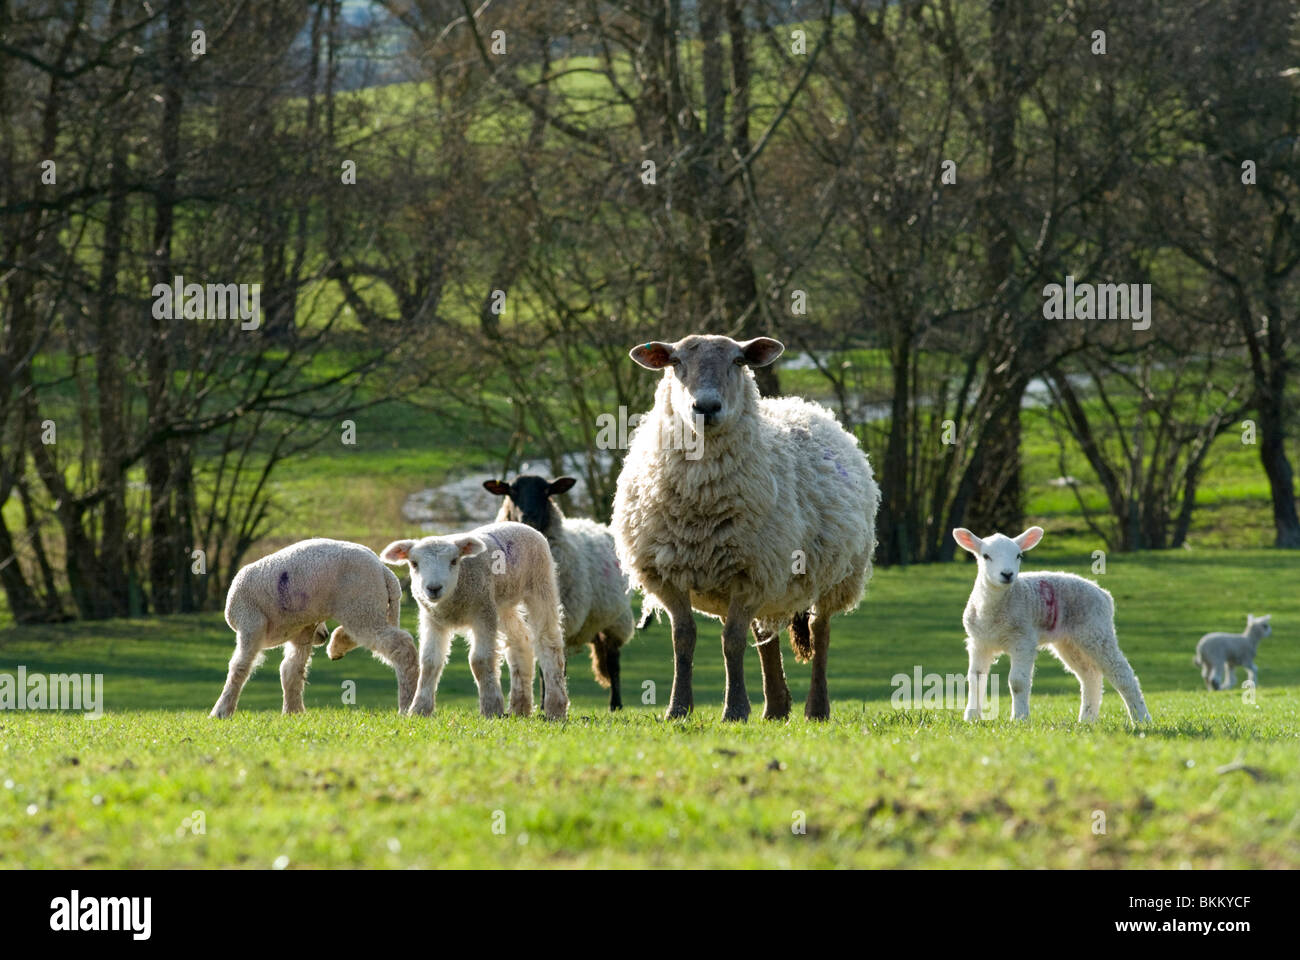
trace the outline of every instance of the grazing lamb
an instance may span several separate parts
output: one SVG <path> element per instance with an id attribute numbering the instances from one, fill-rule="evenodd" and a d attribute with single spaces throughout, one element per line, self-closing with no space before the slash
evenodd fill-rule
<path id="1" fill-rule="evenodd" d="M 725 720 L 746 720 L 751 710 L 742 672 L 748 629 L 754 630 L 763 676 L 765 718 L 786 718 L 792 705 L 776 633 L 787 623 L 797 660 L 812 660 L 812 677 L 804 714 L 811 719 L 830 716 L 826 675 L 830 615 L 857 607 L 871 573 L 879 492 L 868 461 L 855 440 L 825 408 L 799 398 L 761 398 L 751 369 L 772 363 L 785 348 L 766 336 L 739 343 L 725 336 L 689 336 L 675 343 L 651 342 L 631 350 L 631 359 L 647 369 L 663 371 L 653 410 L 642 418 L 631 440 L 618 483 L 612 522 L 619 556 L 632 579 L 671 619 L 674 653 L 674 681 L 666 717 L 683 717 L 693 709 L 692 673 L 696 634 L 692 609 L 724 620 L 722 640 L 726 671 Z"/>
<path id="2" fill-rule="evenodd" d="M 512 483 L 490 479 L 482 484 L 486 490 L 504 498 L 497 520 L 520 521 L 542 533 L 547 539 L 556 568 L 560 602 L 563 609 L 566 650 L 589 644 L 593 673 L 598 683 L 610 689 L 609 709 L 613 712 L 622 708 L 620 685 L 620 648 L 632 637 L 636 624 L 628 597 L 628 580 L 620 569 L 612 535 L 607 527 L 587 519 L 567 518 L 551 498 L 569 490 L 577 481 L 567 476 L 550 482 L 539 476 L 521 475 Z"/>
<path id="3" fill-rule="evenodd" d="M 1270 615 L 1258 617 L 1248 614 L 1246 631 L 1240 634 L 1214 632 L 1204 635 L 1198 643 L 1194 663 L 1200 667 L 1207 689 L 1226 690 L 1233 686 L 1235 669 L 1242 666 L 1249 672 L 1251 684 L 1258 687 L 1258 670 L 1255 664 L 1255 657 L 1260 639 L 1271 635 Z M 1221 672 L 1222 682 L 1217 678 Z"/>
<path id="4" fill-rule="evenodd" d="M 233 715 L 244 684 L 263 656 L 263 650 L 285 643 L 281 672 L 285 713 L 304 711 L 302 695 L 313 646 L 324 642 L 327 635 L 324 621 L 331 618 L 339 622 L 330 644 L 363 645 L 397 672 L 399 710 L 406 710 L 414 694 L 417 677 L 416 647 L 410 635 L 399 627 L 401 588 L 396 577 L 370 549 L 358 544 L 328 539 L 310 539 L 293 544 L 241 568 L 230 585 L 225 608 L 226 623 L 236 631 L 236 650 L 230 662 L 227 682 L 210 715 L 219 719 Z"/>
<path id="5" fill-rule="evenodd" d="M 1009 684 L 1013 697 L 1012 719 L 1027 719 L 1034 662 L 1039 645 L 1048 647 L 1081 682 L 1080 721 L 1094 721 L 1099 715 L 1104 675 L 1120 693 L 1132 724 L 1151 720 L 1136 676 L 1118 646 L 1114 625 L 1114 603 L 1111 594 L 1093 582 L 1065 572 L 1036 572 L 1019 575 L 1023 553 L 1038 544 L 1044 532 L 1036 525 L 1012 540 L 998 533 L 982 540 L 963 527 L 952 530 L 955 541 L 979 560 L 975 584 L 963 616 L 969 657 L 967 720 L 980 719 L 990 667 L 1001 653 L 1010 653 Z"/>
<path id="6" fill-rule="evenodd" d="M 532 683 L 535 656 L 545 681 L 544 708 L 547 719 L 564 719 L 569 705 L 563 670 L 563 644 L 555 570 L 547 540 L 539 532 L 521 523 L 505 522 L 486 525 L 464 534 L 393 541 L 380 555 L 385 562 L 410 566 L 411 591 L 420 608 L 419 682 L 408 712 L 426 716 L 434 710 L 437 686 L 448 657 L 454 630 L 472 630 L 469 660 L 478 687 L 480 713 L 494 717 L 505 712 L 500 677 L 499 629 L 505 633 L 505 656 L 510 672 L 510 713 L 525 716 L 532 714 Z M 527 611 L 527 626 L 519 614 L 521 605 Z M 336 652 L 331 641 L 330 656 Z"/>

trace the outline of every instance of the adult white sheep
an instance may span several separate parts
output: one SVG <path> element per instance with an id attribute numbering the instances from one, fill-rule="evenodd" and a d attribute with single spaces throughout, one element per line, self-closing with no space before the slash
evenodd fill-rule
<path id="1" fill-rule="evenodd" d="M 547 719 L 561 719 L 567 714 L 568 700 L 563 669 L 563 643 L 555 570 L 547 540 L 538 532 L 521 523 L 507 522 L 486 525 L 460 535 L 399 540 L 388 545 L 380 555 L 385 562 L 410 566 L 411 591 L 420 609 L 419 680 L 409 713 L 428 716 L 434 709 L 438 682 L 447 661 L 454 632 L 467 629 L 471 632 L 469 661 L 479 692 L 480 714 L 495 717 L 505 711 L 499 676 L 500 664 L 499 629 L 505 634 L 505 656 L 510 672 L 510 713 L 527 717 L 532 711 L 532 684 L 535 657 L 545 681 L 544 711 Z M 331 642 L 330 655 L 346 653 Z M 527 612 L 527 626 L 520 616 L 520 606 Z"/>
<path id="2" fill-rule="evenodd" d="M 975 584 L 963 615 L 969 658 L 967 720 L 977 720 L 982 712 L 989 669 L 1001 652 L 1010 654 L 1009 686 L 1012 692 L 1012 719 L 1027 719 L 1034 663 L 1038 647 L 1047 646 L 1078 679 L 1081 687 L 1080 721 L 1092 722 L 1099 716 L 1103 676 L 1115 686 L 1124 701 L 1132 724 L 1151 720 L 1135 673 L 1119 648 L 1114 623 L 1114 602 L 1110 593 L 1093 582 L 1066 572 L 1019 572 L 1024 553 L 1041 541 L 1043 530 L 1035 525 L 1013 539 L 998 533 L 982 539 L 963 528 L 953 529 L 954 540 L 979 561 Z"/>
<path id="3" fill-rule="evenodd" d="M 764 718 L 788 717 L 791 702 L 776 635 L 788 623 L 797 660 L 812 660 L 812 676 L 804 715 L 815 720 L 830 716 L 826 675 L 830 615 L 856 607 L 871 573 L 879 492 L 865 454 L 826 408 L 798 398 L 761 398 L 751 369 L 773 363 L 785 347 L 766 336 L 740 343 L 726 336 L 689 336 L 675 343 L 651 342 L 632 349 L 631 358 L 646 369 L 663 371 L 654 407 L 637 425 L 619 478 L 612 523 L 619 555 L 631 577 L 671 617 L 675 675 L 666 717 L 682 717 L 693 709 L 692 672 L 696 633 L 692 609 L 724 620 L 722 641 L 726 673 L 723 719 L 746 720 L 751 710 L 742 672 L 747 630 L 753 628 L 764 678 Z"/>
<path id="4" fill-rule="evenodd" d="M 416 647 L 410 635 L 399 627 L 401 589 L 396 577 L 371 550 L 359 544 L 327 539 L 311 539 L 292 544 L 240 569 L 227 592 L 225 620 L 236 633 L 236 650 L 230 661 L 226 684 L 210 715 L 220 719 L 234 714 L 242 687 L 269 647 L 286 645 L 280 670 L 285 713 L 304 711 L 302 695 L 312 652 L 327 636 L 324 620 L 339 621 L 330 644 L 363 645 L 397 672 L 399 710 L 405 710 L 413 698 L 417 677 Z"/>
<path id="5" fill-rule="evenodd" d="M 489 492 L 504 498 L 497 519 L 522 522 L 544 534 L 555 562 L 560 601 L 563 610 L 566 650 L 590 645 L 593 674 L 600 685 L 610 688 L 609 710 L 622 709 L 620 682 L 620 649 L 633 635 L 636 625 L 628 596 L 628 581 L 620 568 L 610 528 L 588 519 L 566 517 L 552 498 L 565 493 L 577 482 L 573 477 L 561 477 L 553 481 L 535 475 L 520 475 L 511 483 L 491 479 L 482 484 Z"/>

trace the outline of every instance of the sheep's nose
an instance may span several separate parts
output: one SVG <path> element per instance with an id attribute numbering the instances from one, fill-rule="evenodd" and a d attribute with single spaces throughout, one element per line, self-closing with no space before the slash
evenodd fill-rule
<path id="1" fill-rule="evenodd" d="M 1002 578 L 1005 583 L 1010 583 L 1014 575 L 1013 572 L 1004 571 L 1000 574 Z"/>
<path id="2" fill-rule="evenodd" d="M 722 409 L 722 404 L 720 400 L 716 399 L 702 399 L 693 401 L 693 411 L 706 417 L 715 415 Z"/>
<path id="3" fill-rule="evenodd" d="M 424 590 L 430 599 L 437 600 L 440 596 L 443 590 L 442 586 L 429 586 Z"/>

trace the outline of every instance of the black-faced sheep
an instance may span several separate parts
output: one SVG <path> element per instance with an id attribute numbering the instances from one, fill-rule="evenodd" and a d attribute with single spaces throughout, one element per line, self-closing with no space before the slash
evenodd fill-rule
<path id="1" fill-rule="evenodd" d="M 521 475 L 511 483 L 495 480 L 486 481 L 483 488 L 504 498 L 497 519 L 522 522 L 545 535 L 555 564 L 563 617 L 566 650 L 590 645 L 593 674 L 599 683 L 610 689 L 609 709 L 614 711 L 622 708 L 620 684 L 620 649 L 632 636 L 636 626 L 628 595 L 628 582 L 620 567 L 610 528 L 587 519 L 566 517 L 552 498 L 569 490 L 576 481 L 571 477 L 562 477 L 550 482 L 539 476 Z"/>

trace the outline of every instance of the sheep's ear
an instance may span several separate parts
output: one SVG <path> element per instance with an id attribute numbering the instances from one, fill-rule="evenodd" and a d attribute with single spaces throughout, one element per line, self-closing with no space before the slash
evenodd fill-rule
<path id="1" fill-rule="evenodd" d="M 576 478 L 567 476 L 558 478 L 549 484 L 547 490 L 548 496 L 563 494 L 573 487 L 577 483 Z"/>
<path id="2" fill-rule="evenodd" d="M 493 494 L 499 496 L 510 496 L 510 487 L 506 482 L 493 479 L 485 481 L 483 484 L 484 489 Z"/>
<path id="3" fill-rule="evenodd" d="M 766 337 L 758 337 L 738 344 L 745 364 L 751 367 L 763 367 L 772 363 L 783 353 L 785 348 L 782 343 L 774 339 Z"/>
<path id="4" fill-rule="evenodd" d="M 670 365 L 676 361 L 673 344 L 655 341 L 646 343 L 633 348 L 629 355 L 636 363 L 647 369 L 658 370 Z"/>
<path id="5" fill-rule="evenodd" d="M 416 541 L 408 539 L 391 542 L 381 553 L 379 558 L 390 564 L 408 563 L 410 549 Z"/>
<path id="6" fill-rule="evenodd" d="M 487 548 L 485 543 L 477 537 L 473 536 L 465 536 L 457 539 L 453 542 L 458 547 L 460 557 L 471 557 L 485 552 Z"/>
<path id="7" fill-rule="evenodd" d="M 952 532 L 954 538 L 958 545 L 969 552 L 978 555 L 982 548 L 982 541 L 966 528 L 954 528 Z"/>
<path id="8" fill-rule="evenodd" d="M 1022 551 L 1031 549 L 1038 544 L 1044 535 L 1044 531 L 1041 527 L 1033 526 L 1015 538 L 1015 541 Z"/>

